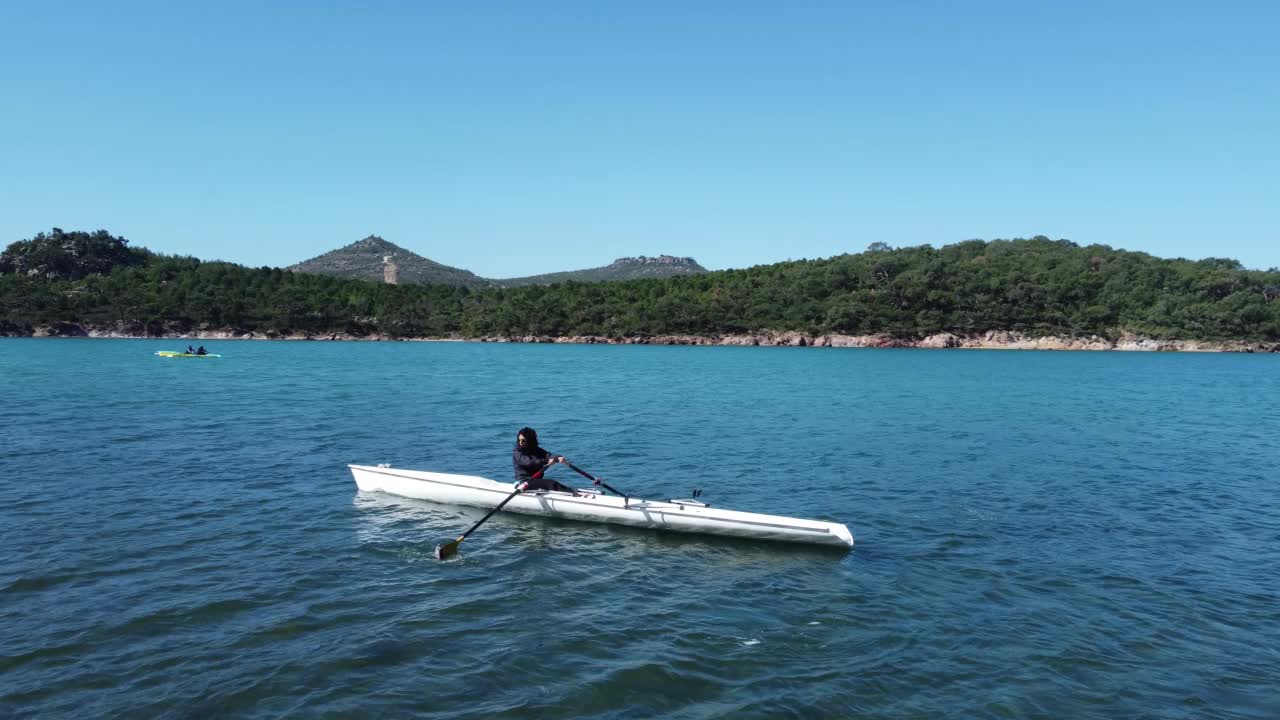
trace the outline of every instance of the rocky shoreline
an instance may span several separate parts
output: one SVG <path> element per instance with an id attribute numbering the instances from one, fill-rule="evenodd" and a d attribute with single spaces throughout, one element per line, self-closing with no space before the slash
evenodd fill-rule
<path id="1" fill-rule="evenodd" d="M 185 340 L 422 341 L 470 341 L 474 342 L 659 345 L 858 348 L 983 349 L 1082 351 L 1131 351 L 1280 353 L 1280 343 L 1263 341 L 1215 341 L 1159 339 L 1127 335 L 1116 338 L 1099 337 L 1033 336 L 1021 332 L 993 331 L 970 335 L 943 333 L 917 338 L 902 338 L 883 334 L 861 335 L 808 335 L 796 332 L 768 332 L 706 336 L 696 335 L 648 335 L 620 338 L 585 335 L 578 336 L 448 337 L 395 337 L 381 334 L 353 335 L 347 333 L 313 334 L 296 333 L 287 335 L 230 329 L 208 329 L 189 331 L 168 330 L 158 334 L 139 333 L 133 328 L 84 326 L 76 323 L 60 323 L 48 326 L 26 327 L 0 323 L 0 337 L 60 337 Z"/>

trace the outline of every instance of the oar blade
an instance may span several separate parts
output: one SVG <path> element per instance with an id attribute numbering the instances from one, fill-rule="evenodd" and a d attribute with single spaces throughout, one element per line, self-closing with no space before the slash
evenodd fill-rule
<path id="1" fill-rule="evenodd" d="M 462 538 L 445 543 L 436 546 L 434 553 L 436 558 L 441 561 L 446 560 L 456 555 Z"/>
<path id="2" fill-rule="evenodd" d="M 445 560 L 456 555 L 459 544 L 478 528 L 494 514 L 500 510 L 511 500 L 523 491 L 527 484 L 521 484 L 506 498 L 464 533 L 455 540 L 436 546 L 435 555 L 439 560 Z"/>

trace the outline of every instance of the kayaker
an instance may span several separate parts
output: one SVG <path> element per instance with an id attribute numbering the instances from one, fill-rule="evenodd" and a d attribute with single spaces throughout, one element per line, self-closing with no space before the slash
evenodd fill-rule
<path id="1" fill-rule="evenodd" d="M 208 354 L 203 346 L 200 346 L 195 352 L 196 355 L 200 355 L 202 356 Z"/>
<path id="2" fill-rule="evenodd" d="M 514 475 L 516 484 L 526 483 L 526 491 L 551 490 L 567 492 L 574 492 L 571 488 L 548 478 L 543 477 L 542 473 L 552 465 L 566 461 L 563 456 L 553 455 L 539 446 L 536 430 L 526 426 L 518 432 L 516 445 L 513 450 Z"/>
<path id="3" fill-rule="evenodd" d="M 186 354 L 194 354 L 197 352 L 189 345 L 186 351 Z"/>

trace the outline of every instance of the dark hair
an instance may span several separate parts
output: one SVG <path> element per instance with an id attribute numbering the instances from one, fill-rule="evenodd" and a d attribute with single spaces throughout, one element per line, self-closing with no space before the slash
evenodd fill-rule
<path id="1" fill-rule="evenodd" d="M 524 436 L 529 443 L 531 448 L 535 448 L 538 447 L 538 439 L 536 431 L 530 427 L 524 427 L 517 433 L 517 446 L 518 444 L 518 440 L 520 436 Z"/>

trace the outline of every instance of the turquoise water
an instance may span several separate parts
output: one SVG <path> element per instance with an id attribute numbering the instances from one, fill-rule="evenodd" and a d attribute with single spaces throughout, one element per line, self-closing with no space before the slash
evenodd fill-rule
<path id="1" fill-rule="evenodd" d="M 1275 718 L 1280 715 L 1280 356 L 390 343 L 206 342 L 222 359 L 160 359 L 151 354 L 186 342 L 0 339 L 0 717 L 263 717 L 592 718 L 1041 717 Z M 538 428 L 544 445 L 633 495 L 666 498 L 700 487 L 715 506 L 844 521 L 858 540 L 851 553 L 500 514 L 464 543 L 460 559 L 440 564 L 431 551 L 483 515 L 482 511 L 357 492 L 345 463 L 379 463 L 508 479 L 513 433 L 524 424 Z"/>

